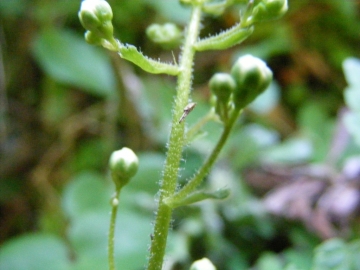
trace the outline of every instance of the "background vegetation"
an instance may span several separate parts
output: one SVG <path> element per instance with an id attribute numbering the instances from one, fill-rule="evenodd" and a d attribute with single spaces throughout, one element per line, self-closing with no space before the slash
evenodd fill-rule
<path id="1" fill-rule="evenodd" d="M 0 246 L 0 269 L 60 269 L 106 269 L 106 245 L 110 206 L 111 186 L 106 165 L 111 152 L 124 146 L 132 148 L 140 157 L 139 173 L 123 191 L 120 204 L 116 257 L 118 269 L 142 269 L 146 260 L 159 177 L 161 173 L 170 122 L 174 82 L 169 76 L 150 75 L 122 60 L 115 54 L 87 45 L 83 38 L 83 30 L 77 17 L 80 1 L 66 0 L 1 0 L 0 5 L 0 101 Z M 251 53 L 266 60 L 274 72 L 275 82 L 269 90 L 248 109 L 235 129 L 219 162 L 207 179 L 208 187 L 231 187 L 232 195 L 224 201 L 208 201 L 176 210 L 168 248 L 167 269 L 187 269 L 192 261 L 207 256 L 220 269 L 319 269 L 360 269 L 359 257 L 353 254 L 360 251 L 358 214 L 360 198 L 359 132 L 349 132 L 349 124 L 344 123 L 344 117 L 351 107 L 352 96 L 344 101 L 344 88 L 360 75 L 359 63 L 344 71 L 342 65 L 347 57 L 360 57 L 360 2 L 356 0 L 289 0 L 289 12 L 280 20 L 257 27 L 255 33 L 242 45 L 223 52 L 198 53 L 195 65 L 193 100 L 199 104 L 187 119 L 189 126 L 209 110 L 208 81 L 215 71 L 228 71 L 239 54 Z M 179 5 L 177 0 L 113 0 L 115 35 L 121 40 L 135 45 L 152 57 L 171 61 L 178 51 L 164 51 L 146 39 L 145 31 L 148 24 L 172 21 L 185 26 L 190 12 Z M 221 126 L 211 122 L 205 127 L 203 136 L 192 143 L 185 151 L 181 176 L 184 180 L 194 172 L 219 134 Z M 238 19 L 237 9 L 231 9 L 221 18 L 204 18 L 202 35 L 217 32 L 234 24 Z M 354 122 L 352 131 L 360 126 L 359 122 Z"/>

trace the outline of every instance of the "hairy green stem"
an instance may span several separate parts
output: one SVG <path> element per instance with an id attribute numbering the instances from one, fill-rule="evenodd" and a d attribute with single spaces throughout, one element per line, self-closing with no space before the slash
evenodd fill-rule
<path id="1" fill-rule="evenodd" d="M 164 167 L 163 178 L 161 184 L 159 201 L 152 242 L 151 240 L 150 255 L 147 268 L 149 270 L 161 270 L 165 253 L 167 237 L 171 219 L 172 209 L 164 203 L 164 198 L 168 197 L 174 194 L 177 184 L 178 174 L 184 141 L 184 123 L 179 123 L 179 120 L 188 101 L 191 87 L 192 73 L 192 69 L 195 51 L 193 47 L 198 37 L 201 18 L 201 6 L 195 6 L 192 11 L 190 22 L 187 31 L 185 43 L 183 47 L 180 63 L 180 72 L 178 76 L 177 87 L 177 96 L 175 100 L 173 116 L 167 155 Z"/>
<path id="2" fill-rule="evenodd" d="M 228 121 L 225 126 L 222 134 L 217 144 L 212 152 L 208 158 L 200 169 L 195 175 L 181 190 L 171 197 L 165 200 L 169 204 L 167 205 L 172 205 L 178 201 L 183 199 L 197 188 L 204 178 L 209 172 L 220 153 L 220 152 L 224 145 L 228 137 L 235 122 L 239 115 L 239 110 L 234 110 Z"/>
<path id="3" fill-rule="evenodd" d="M 109 270 L 115 270 L 114 250 L 115 229 L 115 228 L 119 198 L 119 196 L 120 190 L 117 190 L 113 197 L 111 201 L 112 208 L 111 211 L 111 215 L 109 231 L 108 240 L 108 258 Z"/>

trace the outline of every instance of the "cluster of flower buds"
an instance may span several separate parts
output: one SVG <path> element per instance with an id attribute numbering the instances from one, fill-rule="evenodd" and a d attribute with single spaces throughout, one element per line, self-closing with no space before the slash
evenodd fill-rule
<path id="1" fill-rule="evenodd" d="M 113 28 L 112 21 L 113 15 L 112 10 L 109 4 L 104 0 L 84 0 L 81 4 L 80 10 L 78 14 L 81 23 L 83 27 L 87 30 L 85 34 L 85 40 L 89 43 L 93 45 L 101 45 L 107 48 L 112 50 L 116 50 L 116 42 L 113 36 Z"/>
<path id="2" fill-rule="evenodd" d="M 222 121 L 226 122 L 230 111 L 234 109 L 238 111 L 242 109 L 250 103 L 267 88 L 272 80 L 272 73 L 265 63 L 265 62 L 258 58 L 248 55 L 244 55 L 237 60 L 233 66 L 230 74 L 224 73 L 218 73 L 213 76 L 210 81 L 209 86 L 215 101 L 214 103 L 216 112 Z"/>

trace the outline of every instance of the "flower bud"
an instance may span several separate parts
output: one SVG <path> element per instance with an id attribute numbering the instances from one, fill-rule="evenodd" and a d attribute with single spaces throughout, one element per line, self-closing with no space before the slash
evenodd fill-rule
<path id="1" fill-rule="evenodd" d="M 260 94 L 267 88 L 272 80 L 272 72 L 267 66 L 264 61 L 258 58 L 254 57 L 250 55 L 246 55 L 239 58 L 234 65 L 231 70 L 231 74 L 236 84 L 236 88 L 234 94 L 234 103 L 236 108 L 241 109 L 250 103 Z"/>
<path id="2" fill-rule="evenodd" d="M 137 157 L 133 151 L 127 147 L 123 147 L 121 150 L 115 151 L 111 154 L 109 162 L 109 166 L 111 173 L 112 178 L 118 190 L 128 183 L 131 178 L 137 173 L 138 167 L 139 162 Z"/>
<path id="3" fill-rule="evenodd" d="M 260 0 L 260 2 L 254 6 L 252 13 L 252 20 L 253 22 L 257 22 L 269 20 L 276 19 L 280 17 L 285 14 L 288 9 L 288 7 L 287 0 Z"/>
<path id="4" fill-rule="evenodd" d="M 224 73 L 215 73 L 210 80 L 209 85 L 210 89 L 215 96 L 216 96 L 218 101 L 223 103 L 227 103 L 232 92 L 233 93 L 234 92 L 236 85 L 234 80 L 230 74 Z"/>
<path id="5" fill-rule="evenodd" d="M 96 45 L 100 46 L 102 43 L 104 39 L 102 38 L 90 31 L 86 31 L 85 34 L 85 38 L 86 42 L 92 45 Z"/>
<path id="6" fill-rule="evenodd" d="M 215 266 L 212 263 L 209 259 L 205 258 L 196 261 L 191 265 L 190 270 L 216 270 Z"/>
<path id="7" fill-rule="evenodd" d="M 90 31 L 102 38 L 107 39 L 111 39 L 113 36 L 113 27 L 111 22 L 113 15 L 112 10 L 109 4 L 104 0 L 84 0 L 81 4 L 80 10 L 78 14 L 81 23 L 85 29 Z"/>
<path id="8" fill-rule="evenodd" d="M 159 44 L 166 48 L 173 48 L 177 46 L 181 43 L 182 39 L 182 33 L 178 27 L 174 24 L 170 23 L 167 23 L 163 25 L 155 24 L 153 24 L 148 27 L 146 31 L 147 36 L 154 42 Z"/>

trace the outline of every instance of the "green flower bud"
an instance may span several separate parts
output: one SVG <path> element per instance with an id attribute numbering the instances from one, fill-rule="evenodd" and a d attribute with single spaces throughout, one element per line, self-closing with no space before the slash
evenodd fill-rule
<path id="1" fill-rule="evenodd" d="M 104 39 L 102 38 L 90 31 L 86 31 L 85 34 L 85 38 L 86 42 L 92 45 L 98 45 L 98 46 L 102 45 L 102 43 Z"/>
<path id="2" fill-rule="evenodd" d="M 170 23 L 167 23 L 163 25 L 155 24 L 153 24 L 147 28 L 146 33 L 149 38 L 154 42 L 159 44 L 168 49 L 176 47 L 181 43 L 182 39 L 182 33 L 180 29 L 174 24 Z"/>
<path id="3" fill-rule="evenodd" d="M 213 107 L 217 107 L 216 106 L 218 103 L 217 98 L 213 93 L 210 97 L 210 101 L 209 101 L 211 106 Z"/>
<path id="4" fill-rule="evenodd" d="M 112 10 L 109 4 L 104 0 L 84 0 L 81 4 L 80 10 L 78 14 L 81 23 L 85 29 L 91 31 L 95 35 L 97 35 L 102 38 L 109 40 L 113 38 L 113 27 L 111 22 L 113 15 Z"/>
<path id="5" fill-rule="evenodd" d="M 209 259 L 205 258 L 196 261 L 191 265 L 190 270 L 216 270 L 215 266 L 212 263 Z"/>
<path id="6" fill-rule="evenodd" d="M 234 94 L 234 103 L 236 108 L 241 109 L 250 103 L 267 88 L 272 80 L 272 72 L 267 66 L 265 62 L 258 58 L 254 57 L 250 55 L 246 55 L 239 58 L 234 65 L 231 70 L 231 74 L 236 84 L 236 88 Z"/>
<path id="7" fill-rule="evenodd" d="M 262 0 L 257 4 L 254 6 L 252 13 L 252 20 L 253 22 L 257 22 L 269 20 L 276 19 L 280 17 L 286 13 L 288 9 L 288 5 L 287 0 Z"/>
<path id="8" fill-rule="evenodd" d="M 227 103 L 231 94 L 234 92 L 236 85 L 234 80 L 230 74 L 224 73 L 215 73 L 210 80 L 209 85 L 210 89 L 215 96 L 216 96 L 218 101 L 223 103 Z"/>
<path id="9" fill-rule="evenodd" d="M 109 162 L 109 166 L 111 173 L 112 178 L 118 190 L 128 183 L 131 178 L 137 173 L 138 167 L 139 162 L 137 157 L 133 151 L 127 147 L 123 147 L 121 150 L 115 151 L 111 154 Z"/>

